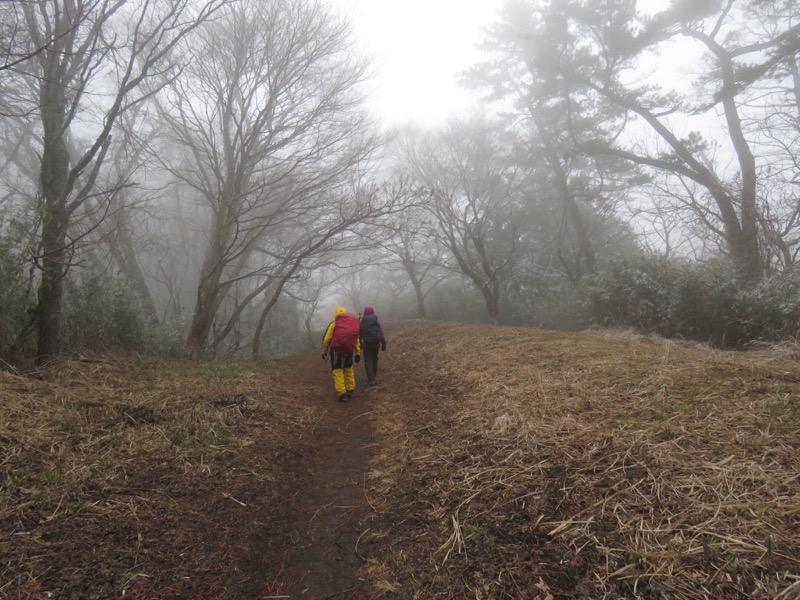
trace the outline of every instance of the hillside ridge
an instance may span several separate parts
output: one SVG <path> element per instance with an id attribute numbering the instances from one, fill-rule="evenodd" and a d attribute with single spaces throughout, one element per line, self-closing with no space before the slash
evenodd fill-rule
<path id="1" fill-rule="evenodd" d="M 430 322 L 386 322 L 388 350 L 380 355 L 379 386 L 367 388 L 358 364 L 358 390 L 352 403 L 337 403 L 328 366 L 314 350 L 267 363 L 200 364 L 111 355 L 64 362 L 33 377 L 0 372 L 0 478 L 0 597 L 17 598 L 125 596 L 143 598 L 464 598 L 634 598 L 792 598 L 800 589 L 798 456 L 800 376 L 795 349 L 788 347 L 752 352 L 721 352 L 648 337 L 602 332 L 565 333 L 516 327 Z"/>

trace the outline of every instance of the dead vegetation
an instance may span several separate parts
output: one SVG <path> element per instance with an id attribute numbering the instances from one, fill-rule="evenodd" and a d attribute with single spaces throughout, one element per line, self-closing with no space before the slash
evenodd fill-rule
<path id="1" fill-rule="evenodd" d="M 256 502 L 269 503 L 279 496 L 272 483 L 281 473 L 287 439 L 316 419 L 311 408 L 296 400 L 304 391 L 283 389 L 273 368 L 225 364 L 160 363 L 143 357 L 107 357 L 69 361 L 28 376 L 0 372 L 0 598 L 73 598 L 132 597 L 136 598 L 223 597 L 222 591 L 246 585 L 248 578 L 234 572 L 248 550 L 241 538 L 223 534 L 238 517 L 237 508 Z M 245 461 L 242 454 L 257 445 L 259 452 Z"/>
<path id="2" fill-rule="evenodd" d="M 433 372 L 429 382 L 394 390 L 381 406 L 380 431 L 384 431 L 383 458 L 370 474 L 369 493 L 387 519 L 383 529 L 372 533 L 390 540 L 382 556 L 369 565 L 383 590 L 412 587 L 419 598 L 800 598 L 800 370 L 791 352 L 734 353 L 692 348 L 663 340 L 595 333 L 567 334 L 510 328 L 429 324 L 420 343 L 420 329 L 406 330 L 393 341 L 392 348 L 409 356 L 407 380 L 414 383 L 416 374 Z"/>
<path id="3" fill-rule="evenodd" d="M 795 348 L 787 346 L 744 353 L 720 352 L 652 338 L 597 332 L 570 334 L 515 328 L 413 323 L 386 326 L 390 350 L 381 356 L 380 386 L 352 402 L 353 418 L 371 419 L 375 442 L 364 478 L 364 493 L 372 514 L 353 550 L 364 563 L 359 589 L 341 597 L 430 599 L 639 598 L 660 600 L 706 598 L 790 599 L 800 597 L 800 369 Z M 0 598 L 195 598 L 281 597 L 282 583 L 263 578 L 264 561 L 280 561 L 279 550 L 263 544 L 293 509 L 306 444 L 326 444 L 319 438 L 331 393 L 326 366 L 315 353 L 273 365 L 164 363 L 140 357 L 107 357 L 67 363 L 31 376 L 0 372 Z"/>

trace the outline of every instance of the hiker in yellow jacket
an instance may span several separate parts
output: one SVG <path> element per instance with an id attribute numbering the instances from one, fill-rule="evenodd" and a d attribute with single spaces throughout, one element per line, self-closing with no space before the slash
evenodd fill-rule
<path id="1" fill-rule="evenodd" d="M 324 361 L 329 353 L 333 377 L 334 385 L 340 401 L 346 402 L 351 398 L 356 386 L 355 376 L 353 368 L 353 362 L 359 363 L 361 356 L 361 346 L 359 338 L 360 324 L 358 317 L 347 312 L 345 308 L 339 307 L 334 310 L 334 320 L 328 326 L 323 338 L 321 352 Z"/>

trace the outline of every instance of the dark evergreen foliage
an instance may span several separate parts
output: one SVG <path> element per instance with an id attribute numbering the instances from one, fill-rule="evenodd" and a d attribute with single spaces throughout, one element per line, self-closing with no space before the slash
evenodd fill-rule
<path id="1" fill-rule="evenodd" d="M 756 286 L 743 287 L 735 281 L 733 266 L 723 262 L 700 263 L 669 260 L 655 257 L 624 261 L 608 264 L 581 284 L 580 293 L 588 319 L 597 325 L 629 327 L 671 338 L 680 338 L 704 342 L 720 348 L 742 349 L 757 342 L 776 342 L 796 338 L 800 330 L 800 278 L 790 273 L 765 279 Z"/>

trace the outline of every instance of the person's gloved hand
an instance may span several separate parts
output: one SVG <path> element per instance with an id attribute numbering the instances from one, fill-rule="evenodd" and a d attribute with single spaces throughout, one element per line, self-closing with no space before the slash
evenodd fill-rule
<path id="1" fill-rule="evenodd" d="M 322 355 L 321 355 L 323 360 L 327 360 L 327 355 L 326 353 L 322 353 Z"/>
<path id="2" fill-rule="evenodd" d="M 385 340 L 381 342 L 381 349 L 382 351 L 386 351 L 386 349 L 387 345 Z"/>
<path id="3" fill-rule="evenodd" d="M 361 356 L 360 355 L 356 355 L 355 358 L 355 362 L 358 363 L 360 362 L 361 358 Z"/>

